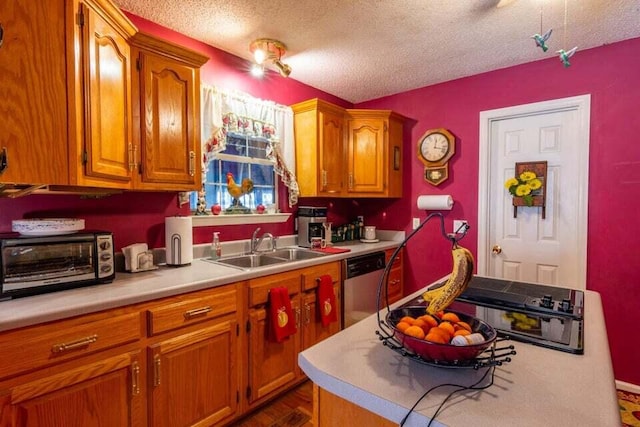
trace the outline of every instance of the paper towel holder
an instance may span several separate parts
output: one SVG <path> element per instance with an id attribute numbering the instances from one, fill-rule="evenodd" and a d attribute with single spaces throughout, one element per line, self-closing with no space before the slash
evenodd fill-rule
<path id="1" fill-rule="evenodd" d="M 416 201 L 416 205 L 419 210 L 431 211 L 438 210 L 452 210 L 455 203 L 451 195 L 419 195 Z"/>

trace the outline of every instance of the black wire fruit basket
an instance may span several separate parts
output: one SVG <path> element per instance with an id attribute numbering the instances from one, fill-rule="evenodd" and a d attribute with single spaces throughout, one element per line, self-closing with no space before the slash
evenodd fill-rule
<path id="1" fill-rule="evenodd" d="M 389 270 L 398 254 L 407 243 L 427 222 L 436 217 L 440 218 L 440 227 L 442 235 L 456 247 L 459 241 L 464 238 L 469 227 L 466 223 L 454 233 L 446 234 L 444 226 L 444 219 L 441 213 L 432 213 L 399 245 L 390 258 L 379 283 L 377 299 L 379 308 L 383 300 L 387 311 L 385 318 L 381 318 L 379 311 L 377 320 L 379 329 L 375 331 L 383 345 L 408 358 L 427 365 L 450 368 L 470 368 L 479 369 L 484 367 L 497 366 L 511 361 L 511 356 L 516 354 L 514 346 L 506 342 L 508 337 L 498 338 L 496 330 L 489 324 L 469 314 L 451 311 L 462 321 L 471 328 L 470 333 L 479 334 L 484 338 L 478 342 L 462 345 L 455 345 L 448 342 L 444 343 L 431 342 L 421 338 L 407 335 L 396 326 L 405 316 L 416 318 L 426 314 L 426 306 L 405 306 L 390 310 L 388 303 L 388 284 Z"/>

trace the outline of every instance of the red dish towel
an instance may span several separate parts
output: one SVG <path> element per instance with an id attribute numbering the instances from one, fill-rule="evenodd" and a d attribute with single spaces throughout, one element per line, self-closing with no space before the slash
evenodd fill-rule
<path id="1" fill-rule="evenodd" d="M 317 288 L 317 299 L 322 325 L 326 327 L 332 322 L 337 321 L 337 316 L 336 299 L 333 286 L 333 281 L 331 275 L 322 275 L 319 279 L 319 284 Z"/>
<path id="2" fill-rule="evenodd" d="M 314 251 L 326 253 L 331 254 L 335 254 L 339 253 L 350 252 L 351 250 L 347 248 L 326 247 L 324 248 L 319 248 L 313 249 Z"/>
<path id="3" fill-rule="evenodd" d="M 297 332 L 295 321 L 287 288 L 283 287 L 279 287 L 270 289 L 269 296 L 269 319 L 271 324 L 270 331 L 270 340 L 280 343 L 290 336 Z"/>

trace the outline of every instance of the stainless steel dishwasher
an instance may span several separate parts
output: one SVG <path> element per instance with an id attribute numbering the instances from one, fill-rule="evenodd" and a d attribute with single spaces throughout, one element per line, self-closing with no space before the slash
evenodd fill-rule
<path id="1" fill-rule="evenodd" d="M 348 327 L 370 315 L 377 312 L 377 295 L 379 282 L 383 274 L 385 266 L 385 252 L 376 252 L 355 257 L 349 258 L 344 261 L 344 274 L 342 306 L 342 323 L 344 328 Z"/>

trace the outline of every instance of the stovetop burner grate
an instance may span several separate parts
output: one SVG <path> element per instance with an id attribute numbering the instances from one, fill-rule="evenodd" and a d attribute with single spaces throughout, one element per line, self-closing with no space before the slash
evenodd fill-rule
<path id="1" fill-rule="evenodd" d="M 402 346 L 393 336 L 389 336 L 384 334 L 379 331 L 375 331 L 383 345 L 403 356 L 422 364 L 437 367 L 460 369 L 472 369 L 477 370 L 483 368 L 502 365 L 511 362 L 511 356 L 516 355 L 515 347 L 512 343 L 505 346 L 498 346 L 499 343 L 504 343 L 510 340 L 508 336 L 498 337 L 493 344 L 477 357 L 473 359 L 457 361 L 432 361 L 426 360 Z"/>

